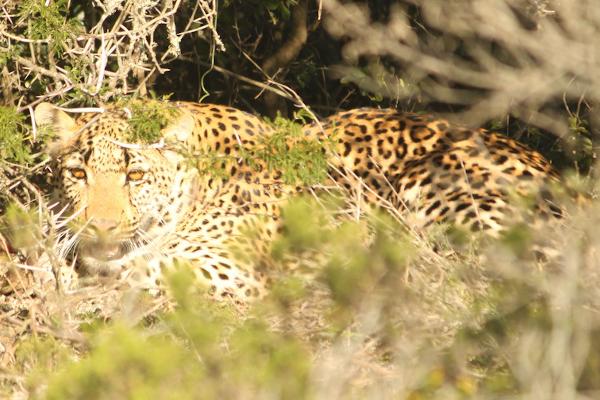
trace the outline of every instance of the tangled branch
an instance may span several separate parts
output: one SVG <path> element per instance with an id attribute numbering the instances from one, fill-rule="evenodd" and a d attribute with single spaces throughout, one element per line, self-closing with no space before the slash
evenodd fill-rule
<path id="1" fill-rule="evenodd" d="M 177 0 L 94 0 L 92 4 L 87 1 L 72 1 L 68 7 L 66 1 L 56 0 L 9 0 L 0 4 L 0 68 L 4 71 L 2 88 L 5 99 L 15 99 L 24 109 L 33 102 L 52 97 L 60 96 L 72 99 L 91 96 L 103 101 L 120 94 L 145 94 L 149 91 L 146 85 L 150 78 L 167 70 L 164 65 L 178 57 L 182 38 L 187 35 L 197 35 L 214 44 L 217 48 L 225 49 L 216 29 L 216 0 L 199 0 L 191 4 Z M 36 94 L 40 97 L 36 100 L 31 99 L 32 83 L 40 83 Z M 189 15 L 186 21 L 176 21 L 176 15 Z"/>
<path id="2" fill-rule="evenodd" d="M 327 29 L 336 36 L 349 39 L 343 52 L 351 64 L 363 56 L 385 56 L 400 64 L 404 72 L 402 78 L 417 85 L 431 100 L 459 105 L 464 111 L 456 118 L 477 125 L 492 118 L 510 113 L 535 125 L 560 135 L 566 132 L 567 122 L 556 114 L 556 110 L 544 107 L 550 102 L 578 101 L 583 94 L 589 103 L 600 100 L 600 61 L 596 39 L 600 33 L 600 10 L 594 0 L 582 0 L 575 2 L 535 0 L 462 0 L 456 1 L 434 0 L 410 0 L 420 12 L 427 26 L 415 26 L 408 8 L 399 6 L 392 10 L 389 23 L 373 23 L 365 9 L 355 3 L 345 4 L 337 0 L 324 0 L 323 5 L 328 14 Z M 401 95 L 410 96 L 410 91 L 397 91 Z M 373 80 L 366 80 L 367 85 L 373 90 Z"/>

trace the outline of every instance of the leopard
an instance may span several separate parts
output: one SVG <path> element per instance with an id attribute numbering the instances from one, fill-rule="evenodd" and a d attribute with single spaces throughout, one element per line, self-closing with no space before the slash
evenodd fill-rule
<path id="1" fill-rule="evenodd" d="M 499 232 L 514 221 L 515 196 L 536 196 L 536 211 L 545 215 L 560 217 L 560 209 L 543 194 L 545 185 L 560 181 L 560 176 L 549 161 L 539 153 L 501 134 L 453 125 L 444 119 L 389 109 L 362 108 L 340 112 L 322 120 L 308 123 L 302 127 L 302 137 L 329 144 L 323 147 L 329 164 L 327 182 L 309 187 L 285 182 L 281 171 L 269 169 L 266 164 L 251 164 L 241 156 L 241 151 L 260 145 L 262 138 L 272 136 L 275 128 L 258 117 L 232 107 L 205 103 L 169 102 L 177 111 L 162 130 L 159 142 L 151 144 L 132 141 L 130 134 L 131 109 L 109 104 L 101 112 L 84 114 L 76 118 L 50 103 L 38 103 L 34 113 L 37 126 L 51 128 L 55 138 L 48 144 L 47 152 L 51 160 L 54 207 L 64 220 L 79 274 L 90 276 L 113 276 L 131 281 L 144 288 L 160 287 L 166 271 L 174 265 L 190 264 L 196 279 L 207 287 L 209 296 L 244 303 L 265 295 L 272 280 L 268 257 L 271 243 L 282 231 L 282 207 L 297 194 L 332 184 L 347 194 L 361 186 L 361 198 L 375 208 L 385 204 L 402 214 L 413 216 L 409 224 L 424 227 L 437 223 L 451 223 L 482 231 Z M 234 160 L 226 165 L 224 174 L 202 173 L 190 163 L 189 154 L 220 154 Z"/>
<path id="2" fill-rule="evenodd" d="M 190 164 L 190 154 L 219 154 L 235 156 L 242 147 L 257 146 L 258 138 L 271 135 L 274 129 L 254 115 L 226 106 L 182 102 L 172 104 L 178 114 L 161 130 L 161 141 L 150 145 L 130 140 L 131 109 L 108 105 L 101 112 L 86 113 L 76 119 L 49 103 L 40 103 L 35 110 L 36 125 L 51 130 L 53 137 L 46 150 L 51 160 L 52 180 L 51 204 L 67 227 L 68 244 L 65 251 L 75 250 L 77 275 L 88 277 L 117 278 L 143 288 L 154 288 L 163 285 L 164 271 L 174 265 L 191 265 L 198 281 L 207 286 L 210 297 L 241 302 L 264 295 L 269 278 L 260 268 L 260 262 L 240 261 L 239 258 L 258 260 L 269 251 L 266 242 L 277 230 L 280 204 L 286 192 L 298 190 L 294 186 L 286 185 L 278 172 L 262 171 L 241 158 L 223 164 L 227 175 L 203 173 Z M 233 252 L 244 253 L 247 257 L 234 257 Z"/>
<path id="3" fill-rule="evenodd" d="M 403 216 L 407 225 L 414 229 L 425 228 L 435 224 L 447 224 L 472 231 L 482 231 L 491 236 L 497 236 L 511 227 L 521 218 L 561 219 L 565 210 L 557 203 L 552 190 L 562 183 L 560 175 L 551 162 L 538 152 L 502 134 L 482 129 L 471 129 L 432 115 L 403 112 L 393 109 L 360 108 L 335 114 L 322 121 L 305 126 L 305 134 L 312 137 L 334 137 L 336 145 L 329 160 L 331 179 L 347 190 L 362 186 L 362 197 L 370 204 L 382 204 Z M 525 199 L 533 204 L 533 210 L 522 210 Z"/>

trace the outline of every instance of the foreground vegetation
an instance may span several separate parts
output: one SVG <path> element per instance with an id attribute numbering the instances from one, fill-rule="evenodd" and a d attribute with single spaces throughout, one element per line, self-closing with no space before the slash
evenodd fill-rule
<path id="1" fill-rule="evenodd" d="M 520 226 L 498 240 L 470 238 L 460 231 L 437 228 L 428 232 L 411 232 L 389 214 L 352 209 L 351 216 L 339 218 L 340 205 L 304 198 L 291 203 L 286 210 L 285 235 L 274 245 L 273 262 L 294 254 L 302 256 L 314 251 L 327 255 L 318 266 L 307 263 L 313 274 L 280 273 L 269 296 L 245 309 L 205 299 L 204 290 L 194 283 L 187 265 L 175 269 L 168 279 L 168 291 L 155 296 L 114 283 L 92 284 L 73 291 L 62 292 L 52 279 L 43 280 L 44 257 L 29 267 L 16 259 L 3 261 L 1 397 L 27 395 L 39 398 L 279 398 L 406 398 L 410 399 L 487 398 L 514 396 L 521 398 L 595 398 L 598 394 L 598 366 L 599 290 L 595 204 L 583 215 L 575 215 L 563 226 L 547 226 L 538 230 Z M 556 255 L 540 262 L 531 251 L 534 242 L 558 250 Z M 18 226 L 38 223 L 22 216 Z M 17 211 L 10 210 L 3 222 L 8 223 Z M 322 226 L 325 220 L 338 222 Z M 351 218 L 361 211 L 360 220 Z"/>

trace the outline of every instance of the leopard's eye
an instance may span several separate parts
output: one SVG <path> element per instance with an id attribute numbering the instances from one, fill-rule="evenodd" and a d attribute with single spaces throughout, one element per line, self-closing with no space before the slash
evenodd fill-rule
<path id="1" fill-rule="evenodd" d="M 72 176 L 77 179 L 85 179 L 86 177 L 86 173 L 84 169 L 80 168 L 71 168 L 69 170 Z"/>
<path id="2" fill-rule="evenodd" d="M 140 170 L 134 170 L 129 172 L 128 171 L 127 178 L 128 180 L 133 182 L 142 180 L 145 174 L 145 172 Z"/>

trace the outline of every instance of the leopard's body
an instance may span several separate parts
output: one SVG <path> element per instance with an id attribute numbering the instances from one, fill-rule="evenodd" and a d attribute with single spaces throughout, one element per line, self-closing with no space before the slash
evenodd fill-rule
<path id="1" fill-rule="evenodd" d="M 331 160 L 333 178 L 349 190 L 361 182 L 365 198 L 371 203 L 384 202 L 409 217 L 411 226 L 426 226 L 436 222 L 447 222 L 474 230 L 485 230 L 495 234 L 514 222 L 514 208 L 510 204 L 518 196 L 535 197 L 537 213 L 544 217 L 561 214 L 561 210 L 549 201 L 548 184 L 559 181 L 559 175 L 548 161 L 539 153 L 503 135 L 480 129 L 469 129 L 452 125 L 445 120 L 426 115 L 404 113 L 391 109 L 357 109 L 332 115 L 319 125 L 315 123 L 306 129 L 309 136 L 334 135 L 337 145 Z"/>
<path id="2" fill-rule="evenodd" d="M 256 117 L 232 108 L 208 104 L 174 103 L 180 112 L 163 131 L 164 146 L 149 146 L 127 143 L 129 125 L 127 110 L 111 108 L 100 114 L 85 115 L 76 120 L 44 102 L 35 110 L 38 124 L 53 125 L 60 139 L 49 148 L 55 168 L 58 205 L 69 207 L 69 215 L 76 213 L 80 222 L 75 228 L 79 241 L 76 253 L 83 271 L 89 274 L 132 276 L 146 287 L 156 285 L 165 267 L 178 262 L 190 263 L 199 280 L 209 284 L 209 293 L 216 297 L 231 297 L 241 301 L 261 295 L 270 277 L 262 261 L 269 251 L 269 243 L 279 228 L 279 213 L 282 202 L 300 189 L 283 183 L 279 171 L 255 170 L 241 159 L 228 165 L 224 178 L 198 172 L 181 153 L 181 148 L 195 153 L 214 152 L 235 157 L 240 147 L 257 146 L 259 137 L 272 135 L 273 129 Z M 362 185 L 365 199 L 371 203 L 390 204 L 401 212 L 410 211 L 417 225 L 426 225 L 438 221 L 449 221 L 475 229 L 497 231 L 507 224 L 511 211 L 511 191 L 525 196 L 558 177 L 551 165 L 539 154 L 503 136 L 484 131 L 451 127 L 446 121 L 389 110 L 360 109 L 337 114 L 318 124 L 306 125 L 305 136 L 316 139 L 330 137 L 335 145 L 330 151 L 330 178 L 348 191 Z M 254 240 L 243 234 L 252 230 Z"/>

